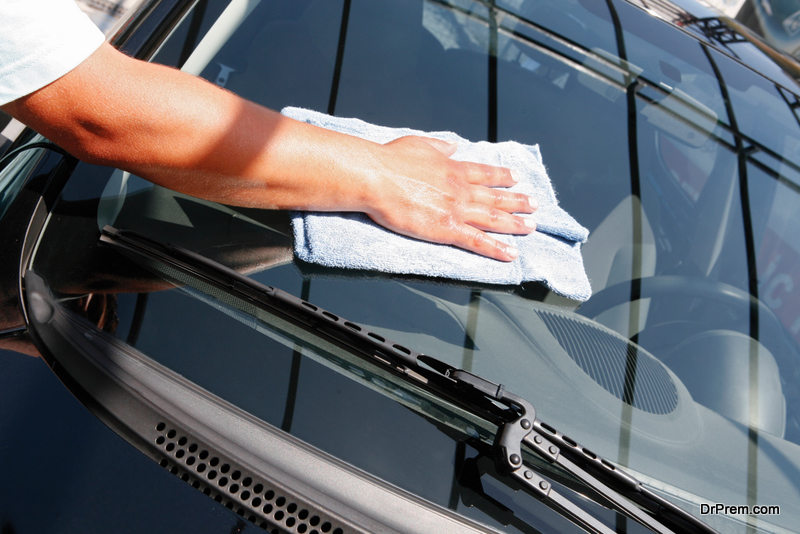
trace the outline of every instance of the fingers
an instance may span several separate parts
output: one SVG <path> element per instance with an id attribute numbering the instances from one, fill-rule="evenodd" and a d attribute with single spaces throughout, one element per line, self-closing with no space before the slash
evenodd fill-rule
<path id="1" fill-rule="evenodd" d="M 459 173 L 463 174 L 468 183 L 482 185 L 490 187 L 511 187 L 519 181 L 514 171 L 508 168 L 470 162 L 453 161 L 454 165 L 459 168 Z M 458 148 L 458 143 L 439 139 L 417 136 L 407 136 L 393 141 L 397 143 L 414 142 L 423 142 L 437 150 L 448 158 L 455 154 Z"/>
<path id="2" fill-rule="evenodd" d="M 513 170 L 503 167 L 498 167 L 490 165 L 468 162 L 457 162 L 461 165 L 466 181 L 471 184 L 480 185 L 491 187 L 510 187 L 519 182 L 518 176 Z"/>
<path id="3" fill-rule="evenodd" d="M 463 222 L 481 230 L 497 233 L 523 235 L 533 232 L 536 228 L 536 223 L 532 218 L 511 214 L 501 210 L 493 208 L 489 208 L 484 205 L 474 204 L 464 214 Z"/>
<path id="4" fill-rule="evenodd" d="M 482 231 L 470 225 L 463 225 L 453 234 L 457 237 L 451 244 L 458 247 L 477 253 L 481 255 L 501 261 L 509 262 L 514 260 L 518 257 L 519 253 L 515 247 L 499 241 Z"/>
<path id="5" fill-rule="evenodd" d="M 458 148 L 458 144 L 455 142 L 432 138 L 412 136 L 414 138 L 422 141 L 428 144 L 449 158 L 451 156 L 456 152 Z"/>
<path id="6" fill-rule="evenodd" d="M 473 186 L 470 193 L 472 202 L 483 205 L 510 213 L 531 213 L 538 209 L 538 201 L 530 196 L 523 194 L 480 186 Z"/>

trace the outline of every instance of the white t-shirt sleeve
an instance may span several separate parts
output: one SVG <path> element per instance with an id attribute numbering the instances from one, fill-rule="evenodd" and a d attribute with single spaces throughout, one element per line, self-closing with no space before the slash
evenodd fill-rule
<path id="1" fill-rule="evenodd" d="M 73 0 L 0 0 L 0 106 L 48 85 L 76 67 L 98 49 L 104 40 L 104 35 L 78 7 Z"/>

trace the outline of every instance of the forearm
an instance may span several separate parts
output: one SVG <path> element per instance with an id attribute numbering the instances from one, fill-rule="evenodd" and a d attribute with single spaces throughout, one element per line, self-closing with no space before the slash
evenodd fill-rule
<path id="1" fill-rule="evenodd" d="M 135 61 L 104 45 L 97 53 L 71 73 L 47 88 L 6 106 L 10 112 L 76 156 L 88 162 L 118 167 L 180 192 L 230 204 L 265 208 L 360 209 L 358 199 L 352 191 L 366 191 L 355 171 L 360 151 L 364 155 L 377 148 L 370 143 L 294 121 L 234 95 L 203 80 L 169 68 Z M 346 151 L 349 173 L 340 160 Z"/>
<path id="2" fill-rule="evenodd" d="M 526 196 L 494 189 L 514 185 L 510 170 L 449 159 L 456 147 L 442 141 L 408 137 L 382 145 L 289 119 L 200 79 L 169 68 L 133 60 L 106 44 L 70 73 L 48 86 L 2 108 L 77 156 L 89 162 L 118 167 L 176 191 L 211 200 L 240 206 L 323 211 L 363 211 L 386 228 L 420 239 L 459 246 L 506 262 L 516 257 L 516 251 L 490 237 L 485 231 L 525 234 L 534 230 L 530 220 L 513 214 L 534 212 L 537 204 Z"/>

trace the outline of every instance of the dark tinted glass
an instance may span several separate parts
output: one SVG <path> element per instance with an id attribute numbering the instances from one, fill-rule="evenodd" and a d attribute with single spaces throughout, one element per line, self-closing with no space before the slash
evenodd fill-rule
<path id="1" fill-rule="evenodd" d="M 482 463 L 474 433 L 488 432 L 461 419 L 454 436 L 415 391 L 306 338 L 294 337 L 189 283 L 176 281 L 94 247 L 98 227 L 108 223 L 187 247 L 409 346 L 501 383 L 533 402 L 541 418 L 611 461 L 631 469 L 647 484 L 699 515 L 702 504 L 781 505 L 782 515 L 759 518 L 757 527 L 794 528 L 800 483 L 799 288 L 797 228 L 800 141 L 795 94 L 677 29 L 624 2 L 418 0 L 262 1 L 238 12 L 223 1 L 197 4 L 156 56 L 273 109 L 293 105 L 390 126 L 453 131 L 472 140 L 538 142 L 561 205 L 592 232 L 581 253 L 595 294 L 583 306 L 551 293 L 540 284 L 503 287 L 314 267 L 292 258 L 289 214 L 229 208 L 171 193 L 118 171 L 80 166 L 57 205 L 34 262 L 66 304 L 86 314 L 86 293 L 107 293 L 116 319 L 100 326 L 217 395 L 331 453 L 429 499 L 511 531 L 562 531 L 562 522 L 485 475 L 482 491 L 515 511 L 507 525 L 495 506 L 467 506 L 476 487 L 467 467 Z M 748 528 L 719 516 L 702 516 L 723 530 Z"/>

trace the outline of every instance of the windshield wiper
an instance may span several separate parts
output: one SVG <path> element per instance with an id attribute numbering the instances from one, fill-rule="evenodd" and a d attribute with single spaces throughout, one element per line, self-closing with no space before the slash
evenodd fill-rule
<path id="1" fill-rule="evenodd" d="M 606 505 L 657 533 L 689 532 L 709 534 L 717 532 L 691 514 L 644 487 L 639 481 L 537 418 L 535 409 L 530 402 L 508 391 L 501 385 L 405 347 L 363 327 L 276 288 L 267 286 L 194 252 L 132 232 L 105 226 L 99 241 L 139 260 L 155 261 L 237 297 L 326 339 L 444 399 L 498 426 L 493 448 L 496 471 L 513 479 L 529 493 L 554 510 L 587 531 L 598 534 L 611 534 L 613 530 L 557 492 L 548 481 L 523 461 L 522 448 L 559 467 L 580 481 L 604 499 Z"/>

